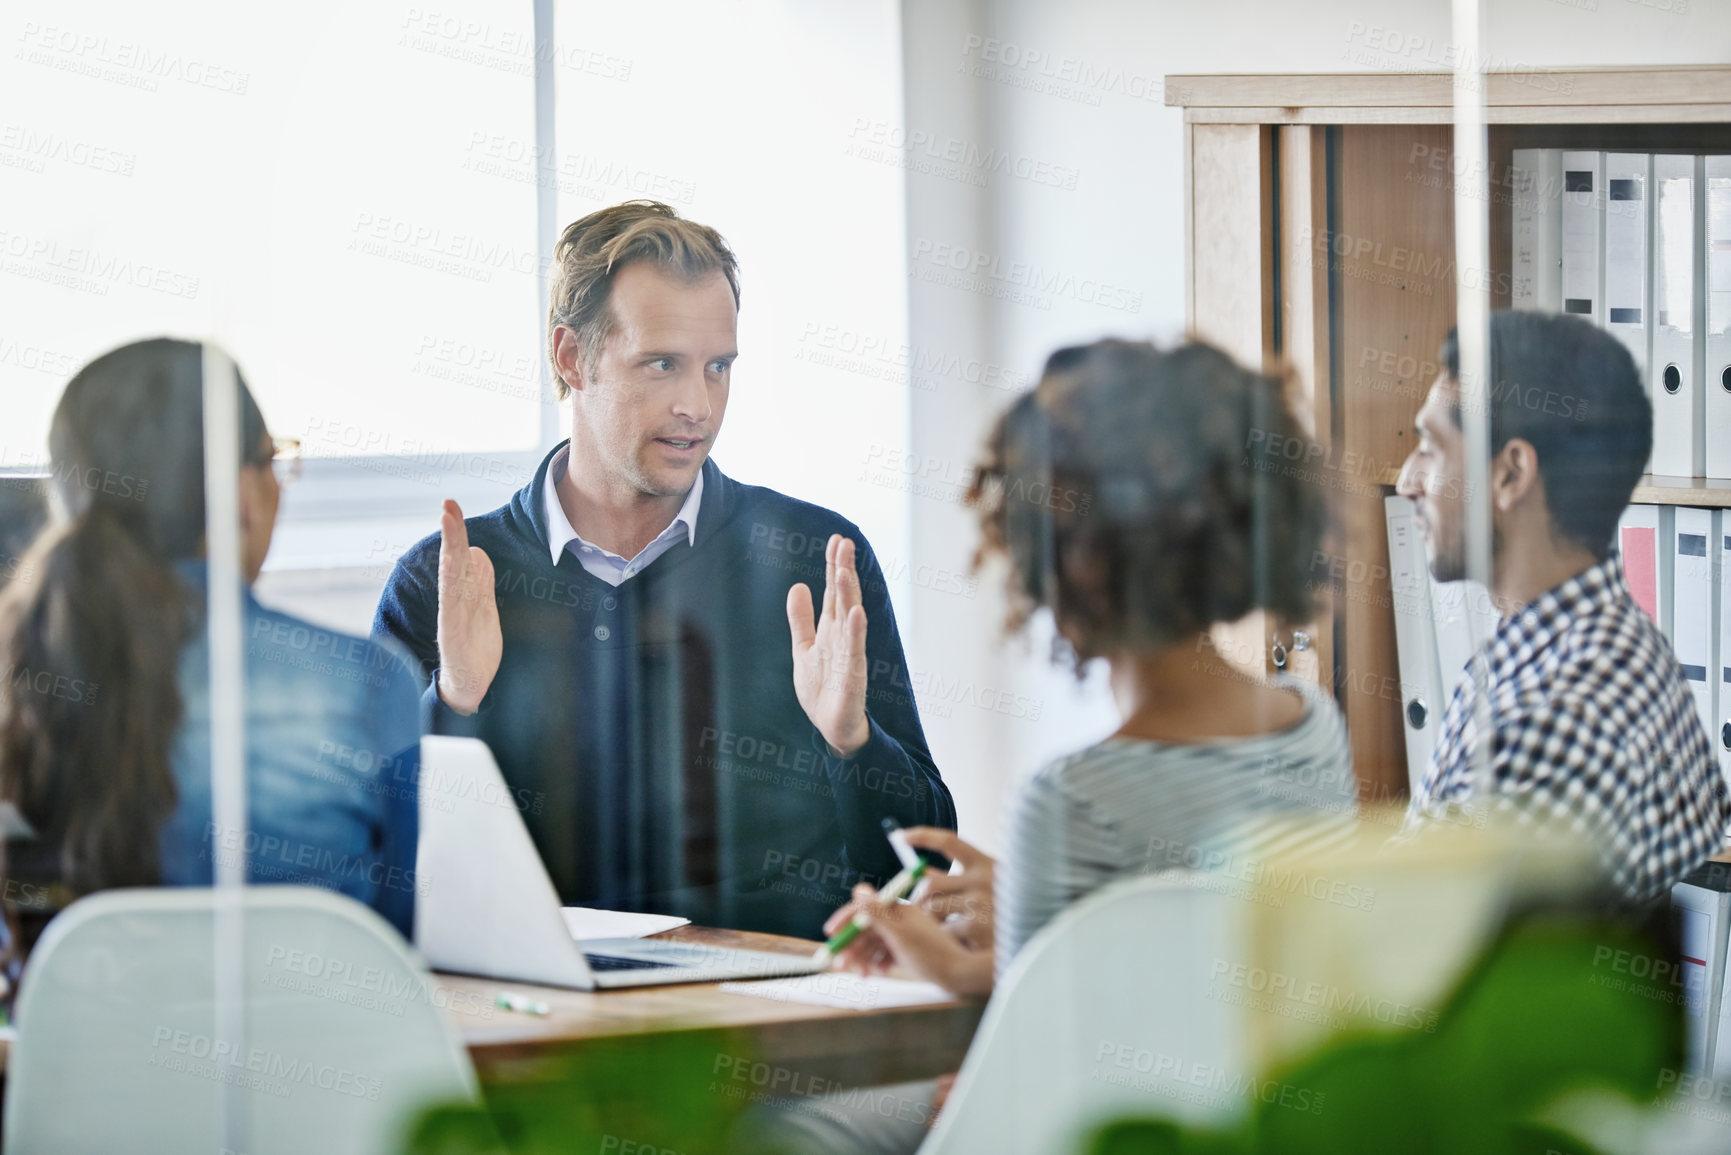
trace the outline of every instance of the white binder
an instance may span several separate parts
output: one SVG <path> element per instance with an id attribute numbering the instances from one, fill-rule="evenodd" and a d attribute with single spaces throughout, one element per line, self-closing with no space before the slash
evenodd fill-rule
<path id="1" fill-rule="evenodd" d="M 1715 536 L 1718 552 L 1716 569 L 1719 579 L 1716 608 L 1719 625 L 1718 677 L 1716 726 L 1709 728 L 1709 735 L 1718 753 L 1722 772 L 1727 783 L 1731 785 L 1731 513 L 1721 509 L 1715 515 L 1718 521 Z"/>
<path id="2" fill-rule="evenodd" d="M 1562 152 L 1556 149 L 1517 149 L 1512 152 L 1511 177 L 1511 307 L 1553 313 L 1561 311 L 1561 226 Z"/>
<path id="3" fill-rule="evenodd" d="M 1453 689 L 1465 673 L 1468 661 L 1494 630 L 1497 623 L 1497 615 L 1491 607 L 1488 591 L 1481 585 L 1468 581 L 1439 583 L 1432 580 L 1430 590 L 1437 657 L 1445 698 L 1451 696 Z"/>
<path id="4" fill-rule="evenodd" d="M 1649 378 L 1654 414 L 1653 450 L 1649 471 L 1654 474 L 1689 478 L 1703 476 L 1703 424 L 1701 292 L 1705 263 L 1703 259 L 1703 198 L 1696 194 L 1701 186 L 1702 157 L 1660 154 L 1653 156 L 1652 233 L 1652 351 Z"/>
<path id="5" fill-rule="evenodd" d="M 1717 591 L 1712 570 L 1713 553 L 1708 548 L 1716 525 L 1715 511 L 1682 507 L 1675 509 L 1672 645 L 1695 700 L 1704 730 L 1716 730 L 1714 692 L 1718 679 L 1708 680 L 1708 669 L 1714 666 L 1718 640 L 1713 616 Z"/>
<path id="6" fill-rule="evenodd" d="M 1562 154 L 1563 182 L 1561 217 L 1561 291 L 1563 312 L 1581 316 L 1597 326 L 1604 323 L 1602 258 L 1604 214 L 1602 210 L 1603 178 L 1603 153 L 1589 151 L 1566 151 Z"/>
<path id="7" fill-rule="evenodd" d="M 1691 872 L 1671 889 L 1671 905 L 1678 915 L 1682 972 L 1681 993 L 1687 1028 L 1686 1056 L 1690 1072 L 1706 1076 L 1724 1061 L 1717 1057 L 1716 1037 L 1720 1027 L 1727 947 L 1727 929 L 1731 924 L 1731 864 L 1710 862 Z"/>
<path id="8" fill-rule="evenodd" d="M 1704 159 L 1705 184 L 1706 332 L 1704 387 L 1704 457 L 1705 477 L 1731 480 L 1731 156 L 1709 156 Z"/>
<path id="9" fill-rule="evenodd" d="M 1602 201 L 1604 216 L 1604 327 L 1621 341 L 1631 353 L 1643 384 L 1648 383 L 1649 339 L 1649 213 L 1651 178 L 1651 157 L 1644 153 L 1606 153 L 1603 158 L 1604 194 Z"/>
<path id="10" fill-rule="evenodd" d="M 1384 497 L 1403 720 L 1410 792 L 1416 794 L 1426 774 L 1452 686 L 1441 684 L 1434 647 L 1428 564 L 1410 500 L 1397 495 Z"/>
<path id="11" fill-rule="evenodd" d="M 1618 528 L 1618 548 L 1621 553 L 1626 582 L 1634 599 L 1654 620 L 1667 637 L 1671 636 L 1672 545 L 1666 532 L 1670 527 L 1672 509 L 1653 505 L 1631 505 L 1622 513 Z"/>
<path id="12" fill-rule="evenodd" d="M 1472 647 L 1475 652 L 1487 642 L 1500 624 L 1501 616 L 1492 603 L 1489 589 L 1475 582 L 1463 582 Z"/>

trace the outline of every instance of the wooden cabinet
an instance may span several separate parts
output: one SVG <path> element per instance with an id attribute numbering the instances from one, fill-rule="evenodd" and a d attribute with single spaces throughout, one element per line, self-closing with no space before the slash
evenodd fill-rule
<path id="1" fill-rule="evenodd" d="M 1452 148 L 1453 77 L 1447 73 L 1167 76 L 1168 104 L 1183 105 L 1187 308 L 1190 329 L 1250 364 L 1282 362 L 1291 367 L 1296 406 L 1310 421 L 1325 457 L 1315 466 L 1335 497 L 1338 532 L 1331 567 L 1340 582 L 1322 619 L 1308 624 L 1317 677 L 1331 681 L 1348 720 L 1363 795 L 1383 802 L 1405 796 L 1407 776 L 1383 505 L 1412 441 L 1412 420 L 1436 374 L 1439 343 L 1455 322 L 1456 287 L 1479 273 L 1457 269 L 1454 246 L 1455 183 L 1467 183 L 1490 211 L 1492 307 L 1509 305 L 1511 154 L 1516 147 L 1731 152 L 1731 66 L 1678 66 L 1493 74 L 1486 78 L 1489 165 L 1484 172 L 1462 172 Z M 1635 502 L 1731 507 L 1731 482 L 1646 477 Z M 1286 628 L 1256 619 L 1230 630 L 1239 649 L 1264 648 Z"/>

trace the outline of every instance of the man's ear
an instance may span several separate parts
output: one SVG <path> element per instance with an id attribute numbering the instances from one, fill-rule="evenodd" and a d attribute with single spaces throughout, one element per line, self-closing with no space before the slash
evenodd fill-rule
<path id="1" fill-rule="evenodd" d="M 1512 437 L 1493 458 L 1491 470 L 1491 500 L 1498 511 L 1507 512 L 1535 493 L 1542 493 L 1542 484 L 1538 468 L 1536 451 L 1529 441 Z"/>
<path id="2" fill-rule="evenodd" d="M 575 330 L 567 325 L 560 324 L 554 328 L 554 364 L 559 376 L 570 390 L 579 391 L 585 387 L 582 368 L 581 343 Z"/>

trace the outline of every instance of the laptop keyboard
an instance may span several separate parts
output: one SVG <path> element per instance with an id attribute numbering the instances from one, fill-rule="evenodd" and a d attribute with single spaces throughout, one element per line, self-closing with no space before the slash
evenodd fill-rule
<path id="1" fill-rule="evenodd" d="M 589 953 L 586 952 L 584 956 L 593 971 L 618 971 L 674 967 L 680 964 Z"/>

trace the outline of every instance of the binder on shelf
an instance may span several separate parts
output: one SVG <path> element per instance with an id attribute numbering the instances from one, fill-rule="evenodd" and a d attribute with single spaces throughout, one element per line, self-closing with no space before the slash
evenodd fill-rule
<path id="1" fill-rule="evenodd" d="M 1466 671 L 1468 661 L 1495 629 L 1498 617 L 1491 605 L 1488 591 L 1480 584 L 1464 580 L 1439 584 L 1433 578 L 1430 591 L 1436 651 L 1443 696 L 1447 700 Z"/>
<path id="2" fill-rule="evenodd" d="M 1715 731 L 1715 692 L 1718 679 L 1708 680 L 1708 670 L 1717 666 L 1718 638 L 1713 618 L 1717 591 L 1712 572 L 1713 553 L 1708 550 L 1718 518 L 1713 510 L 1680 507 L 1674 510 L 1675 541 L 1671 643 L 1695 700 L 1704 730 Z"/>
<path id="3" fill-rule="evenodd" d="M 1429 599 L 1431 584 L 1426 556 L 1410 500 L 1396 495 L 1384 497 L 1402 710 L 1410 791 L 1416 793 L 1426 773 L 1452 686 L 1441 684 L 1433 642 L 1432 612 Z"/>
<path id="4" fill-rule="evenodd" d="M 1603 277 L 1604 327 L 1624 344 L 1631 354 L 1644 386 L 1649 380 L 1649 213 L 1651 178 L 1651 157 L 1645 153 L 1611 153 L 1603 155 Z"/>
<path id="5" fill-rule="evenodd" d="M 1561 240 L 1560 193 L 1562 186 L 1562 151 L 1555 149 L 1519 149 L 1512 151 L 1511 176 L 1511 307 L 1553 313 L 1561 311 Z"/>
<path id="6" fill-rule="evenodd" d="M 1561 277 L 1562 312 L 1581 316 L 1596 325 L 1604 325 L 1604 312 L 1602 298 L 1603 274 L 1602 268 L 1604 215 L 1602 210 L 1603 154 L 1595 151 L 1566 151 L 1562 154 L 1563 188 L 1561 196 Z"/>
<path id="7" fill-rule="evenodd" d="M 1665 507 L 1642 504 L 1628 506 L 1618 522 L 1618 548 L 1621 553 L 1626 582 L 1633 598 L 1654 620 L 1668 638 L 1671 633 L 1671 565 L 1672 547 L 1666 535 L 1673 510 Z"/>
<path id="8" fill-rule="evenodd" d="M 1678 915 L 1680 935 L 1680 993 L 1686 1016 L 1686 1061 L 1692 1073 L 1717 1075 L 1721 1053 L 1731 1058 L 1731 1041 L 1722 1040 L 1727 943 L 1727 927 L 1731 925 L 1731 864 L 1708 862 L 1689 873 L 1671 889 L 1671 905 Z"/>
<path id="9" fill-rule="evenodd" d="M 1731 785 L 1731 511 L 1719 510 L 1716 515 L 1719 523 L 1716 532 L 1718 550 L 1716 572 L 1719 579 L 1716 608 L 1719 625 L 1718 678 L 1716 726 L 1709 728 L 1709 735 L 1717 751 L 1724 780 Z"/>
<path id="10" fill-rule="evenodd" d="M 1701 387 L 1703 347 L 1699 315 L 1705 271 L 1703 198 L 1697 194 L 1702 185 L 1703 161 L 1701 157 L 1661 154 L 1652 157 L 1652 297 L 1653 303 L 1650 390 L 1654 412 L 1653 449 L 1649 473 L 1690 478 L 1704 475 L 1704 392 Z"/>
<path id="11" fill-rule="evenodd" d="M 1462 582 L 1467 600 L 1468 619 L 1474 652 L 1487 642 L 1500 624 L 1500 615 L 1492 603 L 1489 590 L 1476 582 Z"/>
<path id="12" fill-rule="evenodd" d="M 1705 204 L 1705 364 L 1703 378 L 1703 423 L 1705 477 L 1731 480 L 1731 156 L 1709 156 L 1704 158 Z"/>

